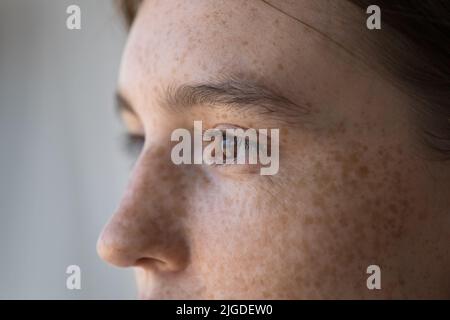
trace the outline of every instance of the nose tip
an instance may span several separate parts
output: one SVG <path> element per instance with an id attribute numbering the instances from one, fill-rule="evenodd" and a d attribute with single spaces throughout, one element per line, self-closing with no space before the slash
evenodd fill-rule
<path id="1" fill-rule="evenodd" d="M 145 237 L 140 234 L 133 231 L 128 228 L 124 228 L 123 225 L 117 227 L 117 222 L 113 219 L 104 229 L 98 239 L 97 244 L 97 253 L 103 260 L 112 265 L 119 267 L 140 267 L 151 270 L 163 272 L 177 272 L 186 268 L 189 260 L 189 251 L 186 243 L 183 239 L 180 234 L 174 235 L 167 237 L 157 237 L 151 236 L 152 232 L 150 230 Z"/>
<path id="2" fill-rule="evenodd" d="M 129 267 L 135 264 L 136 260 L 132 253 L 127 249 L 123 246 L 118 245 L 118 243 L 109 238 L 105 230 L 104 229 L 98 239 L 96 249 L 97 247 L 97 253 L 101 259 L 112 265 L 119 267 Z"/>

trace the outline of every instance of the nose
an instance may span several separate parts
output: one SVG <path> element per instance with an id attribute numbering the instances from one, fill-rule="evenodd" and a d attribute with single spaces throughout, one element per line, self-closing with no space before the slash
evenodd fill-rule
<path id="1" fill-rule="evenodd" d="M 142 267 L 159 271 L 169 271 L 174 272 L 183 270 L 188 265 L 189 248 L 184 231 L 184 222 L 185 209 L 178 199 L 184 199 L 182 192 L 186 192 L 180 188 L 182 177 L 170 160 L 162 157 L 163 150 L 144 151 L 137 162 L 126 192 L 116 212 L 104 228 L 97 242 L 97 250 L 100 257 L 110 264 L 121 267 Z"/>

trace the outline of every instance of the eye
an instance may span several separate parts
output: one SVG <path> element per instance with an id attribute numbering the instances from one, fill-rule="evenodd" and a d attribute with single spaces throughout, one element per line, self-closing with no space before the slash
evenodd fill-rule
<path id="1" fill-rule="evenodd" d="M 130 133 L 125 133 L 123 137 L 123 144 L 124 150 L 131 158 L 135 159 L 138 157 L 142 150 L 145 143 L 145 138 L 144 136 Z"/>
<path id="2" fill-rule="evenodd" d="M 221 150 L 223 154 L 223 158 L 224 164 L 227 159 L 230 160 L 236 160 L 238 155 L 238 151 L 244 144 L 244 148 L 246 152 L 249 150 L 250 142 L 248 138 L 241 136 L 237 135 L 233 135 L 227 134 L 226 130 L 222 130 L 222 141 Z"/>
<path id="3" fill-rule="evenodd" d="M 204 162 L 215 167 L 223 167 L 224 170 L 236 172 L 247 172 L 256 170 L 258 166 L 258 150 L 266 146 L 260 146 L 258 140 L 259 130 L 246 128 L 229 124 L 216 125 L 213 129 L 208 129 L 204 135 L 208 137 L 207 141 L 213 141 L 212 143 L 207 142 L 204 151 Z M 264 138 L 262 143 L 265 144 Z"/>

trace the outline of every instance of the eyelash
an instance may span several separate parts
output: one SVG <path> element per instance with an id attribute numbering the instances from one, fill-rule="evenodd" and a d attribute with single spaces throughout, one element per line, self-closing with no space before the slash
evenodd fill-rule
<path id="1" fill-rule="evenodd" d="M 261 148 L 264 149 L 270 149 L 271 142 L 269 137 L 260 141 L 260 134 L 257 130 L 256 135 L 256 140 L 251 139 L 247 137 L 245 138 L 239 135 L 231 136 L 229 137 L 234 139 L 235 143 L 234 145 L 233 156 L 229 159 L 235 161 L 238 157 L 237 151 L 243 141 L 245 141 L 245 151 L 247 155 L 251 146 L 252 148 L 254 144 L 257 151 L 259 154 Z M 226 163 L 226 150 L 222 149 L 224 158 L 222 164 L 216 163 L 211 164 L 212 167 L 223 168 L 226 170 L 226 168 L 234 168 L 233 170 L 244 170 L 250 169 L 247 165 L 245 166 L 240 165 L 236 166 L 233 164 Z M 226 130 L 229 129 L 241 129 L 245 131 L 247 129 L 242 127 L 229 124 L 225 125 L 219 125 L 214 128 L 215 129 L 222 131 L 222 138 L 223 148 L 225 148 Z M 254 164 L 247 164 L 251 166 Z M 205 143 L 208 144 L 208 142 Z"/>
<path id="2" fill-rule="evenodd" d="M 140 154 L 143 148 L 145 141 L 145 137 L 143 136 L 128 133 L 124 133 L 122 140 L 123 150 L 124 148 L 125 153 L 134 159 Z"/>
<path id="3" fill-rule="evenodd" d="M 237 157 L 237 151 L 242 142 L 242 138 L 238 136 L 232 136 L 234 137 L 230 137 L 234 140 L 233 154 L 234 152 L 232 160 L 233 159 L 234 161 Z M 224 162 L 225 161 L 227 156 L 226 153 L 226 146 L 225 142 L 227 142 L 226 130 L 221 130 L 222 132 L 222 150 L 224 158 Z M 248 151 L 250 146 L 250 142 L 249 139 L 245 139 L 245 148 L 246 152 Z M 214 164 L 217 166 L 224 166 L 228 164 L 224 163 L 222 164 Z"/>

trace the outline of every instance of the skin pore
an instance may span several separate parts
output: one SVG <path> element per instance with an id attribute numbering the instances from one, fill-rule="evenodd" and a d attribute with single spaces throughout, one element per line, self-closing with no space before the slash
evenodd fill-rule
<path id="1" fill-rule="evenodd" d="M 448 168 L 427 160 L 415 134 L 410 98 L 392 84 L 389 79 L 354 56 L 363 51 L 372 65 L 370 45 L 366 44 L 365 22 L 357 8 L 345 1 L 337 3 L 324 0 L 281 1 L 211 0 L 183 1 L 143 1 L 132 27 L 123 57 L 119 82 L 123 119 L 130 134 L 145 137 L 145 143 L 135 165 L 130 182 L 120 205 L 99 238 L 98 251 L 102 258 L 116 266 L 135 267 L 139 297 L 153 299 L 224 299 L 441 298 L 450 297 L 449 208 Z M 280 128 L 280 169 L 276 176 L 261 176 L 245 166 L 174 165 L 170 159 L 172 130 L 179 128 L 192 129 L 194 120 L 202 120 L 204 130 L 227 124 L 244 128 Z M 252 83 L 292 102 L 287 109 L 275 106 L 265 111 L 257 103 L 246 105 L 199 103 L 187 106 L 167 104 L 169 88 L 237 80 L 246 83 Z M 382 269 L 382 290 L 368 290 L 366 268 L 374 263 Z"/>

